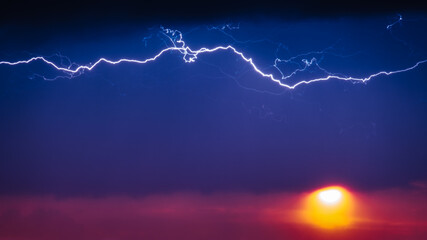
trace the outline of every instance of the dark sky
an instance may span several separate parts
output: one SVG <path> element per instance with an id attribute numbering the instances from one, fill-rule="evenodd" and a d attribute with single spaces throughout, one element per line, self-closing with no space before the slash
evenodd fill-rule
<path id="1" fill-rule="evenodd" d="M 334 0 L 318 1 L 314 0 L 296 1 L 276 1 L 272 0 L 258 1 L 245 1 L 241 0 L 233 1 L 220 0 L 209 2 L 205 2 L 193 0 L 171 1 L 156 1 L 152 0 L 144 1 L 129 0 L 115 1 L 87 0 L 65 1 L 43 0 L 37 2 L 25 0 L 15 1 L 7 0 L 2 3 L 0 18 L 3 22 L 17 22 L 31 24 L 42 24 L 73 23 L 88 21 L 94 22 L 139 21 L 157 21 L 166 19 L 191 21 L 198 20 L 209 20 L 221 18 L 235 18 L 259 16 L 263 17 L 267 15 L 287 19 L 302 19 L 316 17 L 334 17 L 358 15 L 393 14 L 391 13 L 410 11 L 422 12 L 427 9 L 421 5 L 419 1 L 412 0 L 402 1 L 342 1 Z"/>
<path id="2" fill-rule="evenodd" d="M 17 66 L 0 66 L 0 194 L 109 195 L 120 194 L 139 195 L 183 191 L 208 192 L 241 191 L 256 192 L 300 191 L 327 184 L 344 184 L 360 190 L 369 190 L 407 186 L 413 181 L 426 181 L 427 89 L 425 65 L 405 73 L 375 78 L 365 84 L 345 82 L 334 80 L 302 86 L 294 90 L 284 89 L 253 72 L 250 67 L 229 51 L 200 56 L 196 63 L 185 64 L 178 53 L 167 54 L 154 63 L 145 65 L 125 64 L 114 66 L 104 64 L 75 78 L 46 81 L 37 76 L 55 77 L 58 73 L 40 62 Z M 256 9 L 257 5 L 234 3 L 228 8 L 220 1 L 209 11 L 204 7 L 184 7 L 195 3 L 168 4 L 152 3 L 146 10 L 142 5 L 131 2 L 117 7 L 109 3 L 90 2 L 82 8 L 77 1 L 58 6 L 56 1 L 46 1 L 37 9 L 27 2 L 21 12 L 19 2 L 9 4 L 3 9 L 0 31 L 0 60 L 16 61 L 38 55 L 49 56 L 60 54 L 79 64 L 88 64 L 102 57 L 116 59 L 124 57 L 142 59 L 152 56 L 165 46 L 158 29 L 160 25 L 181 30 L 188 44 L 194 48 L 231 44 L 246 53 L 264 70 L 278 74 L 271 66 L 276 56 L 285 59 L 312 51 L 328 50 L 320 54 L 311 54 L 296 58 L 295 63 L 283 66 L 284 72 L 293 70 L 305 59 L 316 58 L 322 67 L 333 73 L 362 77 L 384 70 L 388 71 L 406 68 L 426 58 L 425 14 L 415 12 L 415 8 L 409 1 L 406 6 L 390 5 L 383 9 L 379 3 L 368 9 L 351 4 L 347 6 L 330 2 L 319 7 L 319 2 L 291 3 L 293 11 L 270 7 Z M 323 75 L 318 69 L 312 68 L 289 81 L 298 81 Z M 240 29 L 221 32 L 207 28 L 231 22 Z M 403 20 L 387 31 L 386 26 L 397 20 L 396 9 L 403 9 Z M 52 57 L 52 61 L 59 62 L 60 57 Z"/>

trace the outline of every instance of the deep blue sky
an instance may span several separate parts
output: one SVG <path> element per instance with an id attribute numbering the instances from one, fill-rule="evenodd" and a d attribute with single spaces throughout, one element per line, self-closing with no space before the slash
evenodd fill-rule
<path id="1" fill-rule="evenodd" d="M 194 191 L 202 192 L 223 191 L 299 191 L 327 184 L 343 184 L 352 188 L 367 190 L 409 185 L 413 181 L 427 180 L 426 146 L 427 98 L 426 65 L 405 73 L 374 78 L 365 85 L 333 80 L 299 87 L 294 90 L 283 89 L 255 73 L 235 55 L 227 51 L 200 56 L 196 63 L 185 64 L 178 53 L 166 54 L 154 63 L 146 64 L 101 65 L 93 71 L 74 78 L 45 81 L 34 74 L 54 77 L 58 74 L 41 62 L 11 67 L 0 65 L 0 194 L 52 193 L 62 195 L 147 194 L 157 192 Z M 194 48 L 231 44 L 252 58 L 264 70 L 279 74 L 270 67 L 276 57 L 287 58 L 303 53 L 329 48 L 327 53 L 296 58 L 296 62 L 316 56 L 321 66 L 331 72 L 361 77 L 383 70 L 394 70 L 408 67 L 427 57 L 425 15 L 415 14 L 404 15 L 404 21 L 387 30 L 386 26 L 396 20 L 396 14 L 339 18 L 315 18 L 288 21 L 274 18 L 254 21 L 241 21 L 238 30 L 228 31 L 238 42 L 216 30 L 206 30 L 210 26 L 218 26 L 228 21 L 163 24 L 167 27 L 181 30 L 188 44 Z M 0 60 L 15 61 L 37 55 L 47 56 L 60 53 L 78 64 L 87 64 L 101 57 L 146 59 L 164 47 L 164 43 L 158 36 L 159 25 L 117 24 L 100 26 L 60 28 L 45 27 L 33 29 L 26 25 L 3 24 L 0 30 Z M 315 68 L 292 80 L 296 81 L 320 75 Z M 296 64 L 283 65 L 283 71 L 292 71 Z M 151 35 L 146 44 L 142 40 Z"/>

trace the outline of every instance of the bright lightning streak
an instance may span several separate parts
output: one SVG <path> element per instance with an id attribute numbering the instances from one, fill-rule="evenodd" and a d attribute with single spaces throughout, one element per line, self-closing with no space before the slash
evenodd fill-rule
<path id="1" fill-rule="evenodd" d="M 403 20 L 403 18 L 401 14 L 397 14 L 397 15 L 399 18 L 394 22 L 386 26 L 386 29 L 389 30 L 396 24 L 402 22 Z"/>
<path id="2" fill-rule="evenodd" d="M 254 71 L 262 77 L 269 79 L 282 87 L 293 89 L 301 85 L 306 85 L 317 82 L 330 80 L 334 79 L 337 80 L 357 82 L 366 82 L 376 77 L 383 75 L 390 75 L 410 71 L 427 62 L 427 59 L 420 61 L 409 67 L 402 69 L 391 71 L 380 71 L 365 77 L 340 76 L 336 74 L 331 74 L 317 64 L 316 59 L 312 57 L 311 61 L 303 60 L 305 67 L 301 69 L 298 69 L 286 76 L 279 70 L 282 75 L 280 79 L 274 77 L 272 73 L 263 72 L 254 62 L 252 58 L 246 56 L 243 52 L 239 51 L 234 47 L 230 45 L 224 46 L 219 46 L 212 48 L 207 48 L 203 47 L 197 50 L 194 50 L 187 46 L 180 31 L 168 29 L 162 27 L 163 33 L 171 42 L 173 46 L 164 48 L 158 53 L 152 57 L 143 60 L 123 58 L 118 60 L 110 60 L 105 58 L 101 58 L 92 64 L 78 66 L 72 69 L 72 66 L 66 67 L 62 67 L 42 56 L 33 57 L 29 59 L 14 62 L 4 61 L 0 61 L 0 65 L 11 65 L 28 64 L 35 61 L 41 61 L 51 66 L 57 70 L 70 75 L 71 77 L 77 74 L 81 73 L 85 70 L 91 71 L 97 66 L 102 63 L 114 64 L 127 63 L 145 64 L 154 61 L 167 52 L 179 52 L 186 63 L 192 63 L 196 61 L 199 55 L 207 53 L 213 53 L 219 51 L 230 51 L 232 52 L 250 65 Z M 307 80 L 303 80 L 293 84 L 288 84 L 281 81 L 290 78 L 299 72 L 303 71 L 312 64 L 314 64 L 324 72 L 328 74 L 327 76 Z M 277 70 L 277 63 L 289 61 L 276 58 L 274 66 Z M 395 24 L 394 23 L 386 27 L 388 28 Z"/>

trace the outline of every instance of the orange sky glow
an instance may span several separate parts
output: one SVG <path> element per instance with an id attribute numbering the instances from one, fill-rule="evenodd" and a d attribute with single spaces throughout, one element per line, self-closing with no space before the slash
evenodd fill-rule
<path id="1" fill-rule="evenodd" d="M 337 210 L 323 209 L 320 205 L 318 195 L 324 188 L 304 193 L 262 194 L 228 193 L 205 194 L 181 193 L 134 198 L 117 196 L 104 197 L 58 198 L 51 196 L 4 196 L 0 198 L 0 239 L 27 239 L 31 240 L 78 239 L 108 238 L 133 239 L 138 238 L 161 239 L 233 239 L 237 238 L 256 239 L 268 237 L 270 239 L 282 239 L 287 236 L 296 239 L 376 239 L 380 238 L 397 239 L 427 239 L 427 192 L 425 188 L 418 187 L 411 190 L 392 189 L 381 191 L 363 193 L 340 188 L 342 195 Z"/>

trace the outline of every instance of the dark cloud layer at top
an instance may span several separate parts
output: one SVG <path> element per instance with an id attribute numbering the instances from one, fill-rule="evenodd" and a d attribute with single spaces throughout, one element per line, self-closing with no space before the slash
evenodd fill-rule
<path id="1" fill-rule="evenodd" d="M 126 22 L 163 21 L 167 20 L 176 21 L 193 21 L 240 18 L 245 17 L 253 19 L 254 16 L 266 16 L 287 19 L 303 19 L 317 17 L 335 17 L 367 15 L 413 11 L 423 11 L 418 1 L 397 1 L 391 2 L 375 1 L 339 1 L 335 0 L 321 1 L 310 0 L 302 1 L 275 1 L 271 0 L 263 1 L 227 1 L 223 0 L 208 2 L 192 0 L 176 1 L 169 0 L 165 1 L 138 1 L 134 0 L 114 1 L 101 1 L 97 0 L 81 1 L 54 1 L 50 0 L 34 1 L 23 0 L 25 1 L 4 1 L 0 9 L 0 22 L 7 24 L 19 23 L 28 25 L 41 24 L 57 26 L 68 24 L 84 25 L 89 23 L 118 22 Z"/>

